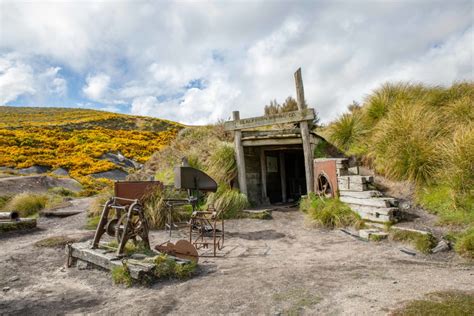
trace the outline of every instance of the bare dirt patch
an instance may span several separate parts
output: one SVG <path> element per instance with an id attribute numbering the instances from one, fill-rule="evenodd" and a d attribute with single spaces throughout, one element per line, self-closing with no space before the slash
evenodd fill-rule
<path id="1" fill-rule="evenodd" d="M 0 289 L 5 288 L 0 294 L 0 314 L 55 314 L 78 313 L 107 314 L 203 314 L 275 314 L 296 313 L 311 314 L 384 315 L 400 306 L 399 302 L 420 298 L 431 292 L 450 290 L 473 291 L 474 267 L 454 256 L 427 256 L 419 254 L 413 257 L 399 251 L 401 245 L 391 242 L 370 243 L 357 240 L 339 231 L 327 231 L 313 228 L 306 224 L 303 214 L 295 210 L 284 212 L 273 211 L 273 220 L 258 220 L 246 219 L 226 221 L 227 237 L 225 247 L 218 257 L 201 257 L 199 275 L 187 281 L 164 281 L 149 287 L 141 286 L 129 288 L 114 286 L 110 274 L 100 270 L 63 269 L 65 258 L 64 249 L 36 247 L 34 242 L 48 237 L 84 234 L 85 213 L 65 218 L 40 218 L 37 231 L 26 234 L 8 234 L 0 238 Z M 167 233 L 155 230 L 151 235 L 152 246 L 168 240 Z M 90 199 L 73 200 L 77 208 L 86 209 Z M 172 241 L 186 237 L 186 231 L 174 231 Z"/>

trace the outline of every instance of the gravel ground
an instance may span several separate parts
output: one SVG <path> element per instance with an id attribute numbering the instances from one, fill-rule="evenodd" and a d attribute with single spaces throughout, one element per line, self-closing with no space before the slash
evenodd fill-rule
<path id="1" fill-rule="evenodd" d="M 49 315 L 74 313 L 136 315 L 160 314 L 193 315 L 224 314 L 289 314 L 372 315 L 385 315 L 405 301 L 420 298 L 426 293 L 444 290 L 474 291 L 474 266 L 461 260 L 452 253 L 440 256 L 408 255 L 398 251 L 403 245 L 387 241 L 376 243 L 363 242 L 338 231 L 327 231 L 316 228 L 306 223 L 303 214 L 295 210 L 273 212 L 273 220 L 226 220 L 226 245 L 218 257 L 200 257 L 200 273 L 191 280 L 159 282 L 150 287 L 140 286 L 129 288 L 113 285 L 109 274 L 101 270 L 67 269 L 63 267 L 65 259 L 64 249 L 35 247 L 34 242 L 47 237 L 61 235 L 74 235 L 86 233 L 82 228 L 86 220 L 85 212 L 71 217 L 39 219 L 38 230 L 23 234 L 13 233 L 0 235 L 0 305 L 0 314 L 17 315 Z M 151 234 L 152 245 L 167 241 L 167 235 L 160 230 Z M 91 199 L 72 201 L 78 209 L 86 210 Z M 186 237 L 185 231 L 173 232 L 173 240 Z"/>

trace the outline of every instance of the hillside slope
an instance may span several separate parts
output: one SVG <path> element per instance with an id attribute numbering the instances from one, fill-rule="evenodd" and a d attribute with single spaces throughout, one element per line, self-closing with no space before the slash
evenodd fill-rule
<path id="1" fill-rule="evenodd" d="M 104 154 L 119 152 L 125 156 L 143 164 L 156 151 L 170 143 L 183 126 L 174 122 L 152 118 L 126 115 L 86 109 L 13 107 L 0 106 L 0 166 L 15 168 L 25 168 L 33 166 L 45 166 L 51 168 L 62 168 L 67 170 L 72 177 L 87 185 L 94 187 L 97 183 L 88 175 L 114 169 L 117 165 L 104 158 Z"/>

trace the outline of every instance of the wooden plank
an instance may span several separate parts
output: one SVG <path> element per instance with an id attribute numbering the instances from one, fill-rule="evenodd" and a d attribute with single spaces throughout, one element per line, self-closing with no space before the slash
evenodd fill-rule
<path id="1" fill-rule="evenodd" d="M 373 182 L 373 177 L 371 176 L 350 175 L 349 175 L 345 176 L 342 176 L 338 177 L 338 182 L 342 183 L 347 182 L 359 184 L 365 183 L 369 183 Z"/>
<path id="2" fill-rule="evenodd" d="M 248 191 L 247 190 L 246 175 L 245 160 L 243 147 L 242 142 L 242 135 L 240 130 L 236 130 L 234 133 L 234 144 L 238 169 L 238 177 L 240 192 L 247 195 Z M 240 116 L 239 111 L 233 111 L 233 120 L 239 120 Z"/>
<path id="3" fill-rule="evenodd" d="M 357 198 L 345 195 L 341 195 L 340 200 L 345 203 L 352 204 L 362 205 L 366 206 L 383 207 L 390 207 L 399 205 L 397 200 L 393 198 L 383 197 L 361 198 Z"/>
<path id="4" fill-rule="evenodd" d="M 225 130 L 233 131 L 235 130 L 248 129 L 277 124 L 295 123 L 303 121 L 311 121 L 315 119 L 315 113 L 313 108 L 307 109 L 282 113 L 265 116 L 254 117 L 242 119 L 237 119 L 233 118 L 233 120 L 225 122 L 224 125 Z"/>
<path id="5" fill-rule="evenodd" d="M 301 145 L 302 143 L 302 139 L 300 138 L 283 138 L 279 139 L 251 139 L 243 140 L 241 144 L 245 147 L 260 146 L 268 146 L 289 145 Z"/>
<path id="6" fill-rule="evenodd" d="M 397 215 L 399 211 L 399 209 L 395 207 L 383 207 L 379 208 L 370 206 L 367 206 L 355 204 L 348 204 L 351 209 L 358 212 L 362 212 L 375 215 L 377 214 L 386 215 Z"/>
<path id="7" fill-rule="evenodd" d="M 305 166 L 305 173 L 307 193 L 314 192 L 313 160 L 313 153 L 311 149 L 311 140 L 309 132 L 309 125 L 308 121 L 312 122 L 314 118 L 313 119 L 301 121 L 300 124 L 301 133 L 303 149 Z M 306 106 L 304 94 L 304 90 L 302 77 L 301 72 L 301 67 L 294 74 L 297 97 L 297 103 L 298 109 L 302 112 L 309 110 Z M 312 111 L 313 117 L 314 115 L 314 111 Z"/>
<path id="8" fill-rule="evenodd" d="M 285 203 L 286 203 L 287 199 L 286 190 L 286 176 L 285 161 L 285 157 L 283 152 L 280 152 L 279 154 L 280 166 L 280 174 L 281 182 L 282 198 L 282 202 Z"/>
<path id="9" fill-rule="evenodd" d="M 374 190 L 371 190 L 367 191 L 361 191 L 363 192 L 357 191 L 342 191 L 340 192 L 340 196 L 344 196 L 356 198 L 362 198 L 381 197 L 383 194 L 379 191 Z"/>
<path id="10" fill-rule="evenodd" d="M 260 149 L 260 159 L 261 173 L 262 193 L 262 201 L 264 204 L 268 201 L 267 190 L 267 182 L 266 184 L 267 173 L 266 164 L 265 153 L 263 149 Z"/>

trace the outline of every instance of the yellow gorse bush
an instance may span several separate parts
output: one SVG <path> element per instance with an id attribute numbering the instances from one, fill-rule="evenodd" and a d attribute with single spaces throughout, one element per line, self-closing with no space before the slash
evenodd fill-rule
<path id="1" fill-rule="evenodd" d="M 170 143 L 176 136 L 181 126 L 176 123 L 163 120 L 117 114 L 99 111 L 80 109 L 31 108 L 0 107 L 0 166 L 22 168 L 38 165 L 48 166 L 52 168 L 64 168 L 70 171 L 70 175 L 84 184 L 89 184 L 93 180 L 86 176 L 94 173 L 112 170 L 116 166 L 108 161 L 99 158 L 106 153 L 119 151 L 126 157 L 142 163 L 146 162 L 152 154 Z"/>

